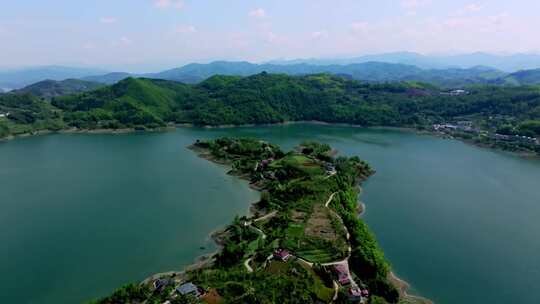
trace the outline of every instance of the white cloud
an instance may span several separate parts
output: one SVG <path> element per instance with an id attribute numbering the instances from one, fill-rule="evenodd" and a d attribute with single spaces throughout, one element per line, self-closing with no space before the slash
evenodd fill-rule
<path id="1" fill-rule="evenodd" d="M 311 38 L 317 40 L 321 39 L 328 38 L 329 35 L 327 31 L 325 30 L 321 30 L 323 31 L 316 31 L 311 33 Z"/>
<path id="2" fill-rule="evenodd" d="M 503 24 L 505 21 L 509 16 L 509 14 L 505 12 L 504 12 L 497 15 L 491 16 L 488 17 L 491 23 L 498 26 Z"/>
<path id="3" fill-rule="evenodd" d="M 131 44 L 132 42 L 130 39 L 124 36 L 120 38 L 120 41 L 123 43 L 127 44 Z"/>
<path id="4" fill-rule="evenodd" d="M 258 9 L 253 10 L 248 13 L 249 16 L 255 18 L 262 18 L 266 17 L 266 12 L 265 10 L 261 8 L 256 8 Z"/>
<path id="5" fill-rule="evenodd" d="M 87 42 L 83 44 L 82 48 L 86 50 L 91 50 L 96 49 L 96 45 L 92 42 Z"/>
<path id="6" fill-rule="evenodd" d="M 483 6 L 479 4 L 473 3 L 471 4 L 469 4 L 464 7 L 464 10 L 468 12 L 477 12 L 481 10 L 482 10 Z"/>
<path id="7" fill-rule="evenodd" d="M 100 19 L 100 22 L 104 24 L 112 24 L 117 22 L 117 19 L 114 17 L 104 17 Z"/>
<path id="8" fill-rule="evenodd" d="M 127 37 L 126 36 L 122 36 L 117 42 L 113 43 L 113 46 L 129 46 L 133 44 L 133 41 Z"/>
<path id="9" fill-rule="evenodd" d="M 475 3 L 471 3 L 466 5 L 465 6 L 457 11 L 454 15 L 457 16 L 463 16 L 468 15 L 479 12 L 480 11 L 484 8 L 483 7 L 481 4 Z"/>
<path id="10" fill-rule="evenodd" d="M 274 33 L 270 31 L 271 32 L 267 32 L 265 36 L 265 40 L 269 43 L 274 43 L 278 41 L 279 37 L 279 36 Z"/>
<path id="11" fill-rule="evenodd" d="M 155 6 L 162 9 L 169 8 L 173 8 L 180 9 L 184 8 L 184 4 L 185 5 L 183 0 L 155 0 L 154 2 Z"/>
<path id="12" fill-rule="evenodd" d="M 369 23 L 368 22 L 358 21 L 350 24 L 350 27 L 353 32 L 365 32 L 367 31 L 369 27 Z"/>
<path id="13" fill-rule="evenodd" d="M 407 12 L 407 14 L 412 15 L 416 15 L 417 10 L 420 8 L 428 5 L 431 4 L 431 0 L 403 0 L 401 1 L 401 5 Z"/>
<path id="14" fill-rule="evenodd" d="M 176 33 L 183 34 L 195 33 L 196 32 L 196 28 L 192 25 L 179 25 L 181 26 L 177 26 L 175 30 Z"/>
<path id="15" fill-rule="evenodd" d="M 431 0 L 402 0 L 401 2 L 401 6 L 406 9 L 411 10 L 415 10 L 421 7 L 431 3 Z"/>

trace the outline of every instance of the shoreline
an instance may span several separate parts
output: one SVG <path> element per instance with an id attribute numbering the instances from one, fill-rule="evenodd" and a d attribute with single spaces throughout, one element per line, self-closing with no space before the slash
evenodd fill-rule
<path id="1" fill-rule="evenodd" d="M 273 123 L 257 124 L 245 124 L 235 125 L 231 124 L 217 125 L 196 125 L 191 123 L 175 124 L 170 124 L 165 127 L 153 129 L 146 129 L 140 130 L 133 128 L 111 129 L 78 129 L 74 128 L 57 130 L 40 130 L 14 135 L 10 135 L 0 138 L 0 143 L 22 138 L 51 134 L 109 134 L 146 133 L 146 132 L 153 133 L 166 132 L 173 131 L 179 128 L 208 129 L 246 128 L 255 127 L 282 126 L 300 124 L 305 124 L 322 125 L 348 127 L 363 129 L 380 130 L 390 130 L 406 132 L 412 132 L 418 135 L 423 135 L 432 136 L 437 138 L 455 140 L 473 146 L 489 150 L 502 152 L 524 158 L 540 159 L 540 154 L 529 151 L 515 151 L 507 150 L 488 144 L 479 143 L 469 140 L 461 138 L 441 136 L 439 133 L 426 130 L 421 130 L 409 127 L 373 126 L 365 126 L 347 123 L 336 123 L 313 120 L 307 121 L 289 121 Z"/>
<path id="2" fill-rule="evenodd" d="M 179 272 L 173 271 L 155 274 L 148 277 L 139 283 L 141 285 L 149 283 L 164 276 L 171 276 L 172 273 L 174 277 L 181 276 L 182 279 L 187 272 L 211 266 L 214 261 L 214 256 L 220 252 L 223 248 L 222 242 L 219 237 L 226 232 L 227 224 L 223 227 L 217 228 L 209 233 L 207 237 L 213 241 L 217 247 L 215 251 L 210 253 L 201 255 L 195 258 L 195 262 L 186 266 Z M 394 272 L 390 271 L 388 275 L 389 282 L 396 288 L 403 299 L 411 301 L 416 304 L 435 304 L 430 300 L 419 296 L 408 294 L 410 284 L 396 276 Z M 198 147 L 193 144 L 186 147 L 196 153 L 198 157 L 205 159 L 219 166 L 230 168 L 230 163 L 218 160 L 214 157 L 206 150 Z M 258 216 L 262 210 L 256 207 L 258 202 L 253 202 L 247 209 L 246 216 L 251 217 Z M 226 174 L 237 177 L 248 182 L 250 188 L 260 193 L 263 189 L 248 181 L 243 175 L 235 174 L 232 170 L 228 170 Z M 366 204 L 358 200 L 358 217 L 362 217 L 366 211 Z M 362 193 L 363 189 L 358 185 L 359 190 L 358 195 Z"/>
<path id="3" fill-rule="evenodd" d="M 226 231 L 228 224 L 223 225 L 225 226 L 215 228 L 215 229 L 208 233 L 207 238 L 213 242 L 217 248 L 211 252 L 199 255 L 195 257 L 193 262 L 183 267 L 183 269 L 179 271 L 172 271 L 154 274 L 147 277 L 138 284 L 140 285 L 147 284 L 154 280 L 175 274 L 175 276 L 184 276 L 186 272 L 204 268 L 212 265 L 214 261 L 214 256 L 220 252 L 223 248 L 222 240 L 220 238 Z M 199 148 L 194 145 L 190 145 L 186 148 L 196 153 L 198 157 L 205 159 L 216 165 L 224 167 L 224 169 L 230 169 L 229 163 L 224 162 L 220 162 L 209 154 L 204 152 L 204 150 Z M 250 217 L 256 216 L 258 211 L 261 211 L 256 206 L 257 202 L 253 202 L 248 207 L 245 213 L 245 216 Z M 232 170 L 228 170 L 225 174 L 236 177 L 247 182 L 250 189 L 260 192 L 262 190 L 251 183 L 240 175 L 233 174 Z"/>
<path id="4" fill-rule="evenodd" d="M 412 129 L 418 135 L 425 135 L 447 140 L 452 140 L 461 142 L 467 145 L 484 149 L 496 152 L 500 152 L 505 153 L 524 158 L 535 159 L 540 159 L 540 154 L 530 151 L 520 151 L 506 150 L 488 143 L 480 143 L 470 139 L 455 137 L 446 134 L 442 134 L 438 132 L 432 131 L 422 130 L 418 130 Z"/>
<path id="5" fill-rule="evenodd" d="M 389 280 L 398 290 L 403 299 L 411 301 L 414 303 L 423 304 L 434 304 L 434 302 L 426 298 L 419 296 L 409 294 L 408 291 L 410 288 L 410 284 L 397 276 L 392 270 L 388 275 Z"/>
<path id="6" fill-rule="evenodd" d="M 394 285 L 403 299 L 410 301 L 415 304 L 434 304 L 434 302 L 426 298 L 420 296 L 409 294 L 408 292 L 410 288 L 410 284 L 406 281 L 400 278 L 392 271 L 389 272 L 388 277 L 391 284 Z M 358 217 L 361 218 L 366 214 L 367 207 L 365 203 L 359 200 L 358 201 Z M 360 189 L 359 195 L 364 190 L 359 186 L 359 191 Z"/>
<path id="7" fill-rule="evenodd" d="M 363 217 L 364 214 L 365 216 L 366 211 L 366 207 L 365 203 L 364 203 L 360 201 L 358 201 L 358 208 L 359 214 L 358 212 L 358 217 Z"/>
<path id="8" fill-rule="evenodd" d="M 297 121 L 288 121 L 272 123 L 248 124 L 241 124 L 237 125 L 233 124 L 211 125 L 196 125 L 191 123 L 177 124 L 174 126 L 181 127 L 191 128 L 214 129 L 237 128 L 260 127 L 286 125 L 305 124 L 322 125 L 337 126 L 358 128 L 373 129 L 383 129 L 394 130 L 411 131 L 415 131 L 416 129 L 409 127 L 402 127 L 380 126 L 367 126 L 356 124 L 348 123 L 328 122 L 317 120 L 301 120 Z"/>

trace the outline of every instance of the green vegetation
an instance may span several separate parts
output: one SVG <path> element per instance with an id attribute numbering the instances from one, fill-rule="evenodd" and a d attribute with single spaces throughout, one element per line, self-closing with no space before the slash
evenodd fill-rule
<path id="1" fill-rule="evenodd" d="M 352 254 L 350 263 L 357 276 L 376 294 L 381 296 L 391 303 L 397 302 L 399 295 L 386 279 L 389 267 L 367 226 L 354 215 L 357 193 L 354 189 L 358 183 L 374 173 L 368 165 L 357 158 L 332 158 L 330 146 L 311 142 L 302 143 L 295 152 L 283 153 L 278 147 L 257 140 L 221 138 L 210 142 L 198 142 L 195 146 L 217 161 L 232 164 L 233 173 L 247 177 L 263 191 L 262 199 L 257 205 L 259 209 L 269 214 L 272 210 L 279 211 L 272 219 L 256 225 L 267 235 L 264 240 L 244 225 L 241 219 L 237 219 L 226 230 L 223 251 L 217 255 L 214 267 L 200 270 L 192 280 L 204 286 L 216 288 L 224 298 L 233 301 L 247 297 L 255 297 L 260 294 L 261 298 L 253 298 L 255 302 L 266 303 L 283 301 L 295 303 L 309 303 L 317 301 L 328 302 L 330 298 L 328 273 L 320 268 L 307 268 L 309 276 L 299 270 L 298 265 L 307 265 L 296 260 L 287 263 L 271 262 L 265 267 L 265 258 L 277 248 L 285 248 L 297 257 L 316 264 L 340 261 L 348 256 L 345 232 L 342 222 L 324 205 L 332 193 L 336 193 L 331 205 L 337 211 L 351 235 Z M 315 289 L 291 291 L 302 294 L 294 298 L 275 289 L 268 294 L 263 284 L 275 285 L 272 278 L 277 274 L 282 275 L 279 279 L 285 282 L 293 281 L 287 286 L 302 286 L 298 280 L 297 274 L 303 274 L 302 280 L 309 280 L 307 286 L 312 286 L 314 282 L 318 282 Z M 242 272 L 243 260 L 252 256 L 256 270 L 252 275 Z M 225 287 L 233 282 L 244 287 L 233 293 Z M 256 250 L 252 250 L 249 244 L 258 239 Z M 294 275 L 291 279 L 291 266 L 295 268 Z M 330 173 L 335 165 L 336 175 Z M 242 277 L 238 276 L 237 271 L 244 273 Z M 253 292 L 248 293 L 249 286 Z"/>
<path id="2" fill-rule="evenodd" d="M 179 277 L 166 275 L 161 278 L 169 282 L 166 288 L 154 288 L 150 282 L 139 286 L 129 285 L 95 303 L 162 303 L 168 300 L 175 303 L 350 303 L 347 294 L 351 285 L 338 285 L 332 268 L 337 264 L 346 263 L 349 267 L 354 283 L 371 292 L 370 303 L 397 303 L 401 300 L 398 291 L 387 279 L 390 268 L 372 233 L 356 213 L 358 185 L 374 173 L 368 164 L 357 157 L 334 157 L 330 146 L 313 142 L 306 142 L 286 154 L 277 146 L 260 140 L 243 138 L 221 138 L 214 140 L 196 142 L 191 148 L 203 157 L 219 163 L 232 166 L 230 173 L 247 179 L 262 192 L 261 199 L 255 206 L 256 215 L 252 217 L 236 217 L 228 227 L 214 236 L 222 248 L 208 262 L 186 272 Z M 181 295 L 173 289 L 186 282 L 196 284 L 203 296 L 199 297 Z M 291 254 L 283 259 L 273 256 L 283 250 Z M 338 286 L 338 298 L 334 302 L 334 286 Z"/>
<path id="3" fill-rule="evenodd" d="M 13 106 L 12 99 L 20 100 L 18 112 L 10 117 L 9 134 L 17 134 L 39 130 L 55 130 L 69 127 L 83 129 L 112 129 L 129 128 L 142 130 L 160 128 L 171 124 L 224 125 L 275 123 L 290 121 L 323 121 L 333 123 L 348 123 L 366 126 L 410 127 L 425 130 L 436 124 L 465 120 L 471 120 L 479 130 L 493 133 L 506 126 L 519 135 L 536 135 L 538 130 L 535 126 L 540 120 L 540 88 L 532 86 L 510 87 L 479 85 L 467 88 L 467 94 L 452 95 L 443 93 L 437 87 L 416 82 L 388 83 L 366 83 L 326 74 L 299 76 L 263 73 L 247 77 L 231 76 L 214 76 L 198 84 L 193 85 L 161 80 L 128 78 L 114 85 L 75 95 L 53 97 L 50 103 L 29 95 L 0 94 L 0 112 Z M 487 145 L 497 142 L 492 138 L 463 133 L 455 136 L 473 139 Z M 540 151 L 534 144 L 527 145 L 512 143 L 505 143 L 515 150 Z"/>
<path id="4" fill-rule="evenodd" d="M 30 94 L 0 94 L 0 113 L 9 116 L 0 119 L 0 138 L 12 135 L 17 135 L 27 133 L 31 133 L 42 130 L 49 130 L 56 131 L 65 128 L 65 124 L 62 120 L 62 115 L 60 111 L 52 106 L 48 103 Z"/>
<path id="5" fill-rule="evenodd" d="M 87 81 L 76 79 L 67 79 L 62 81 L 48 80 L 41 81 L 17 90 L 15 92 L 18 94 L 31 94 L 35 96 L 43 98 L 48 99 L 59 96 L 75 94 L 94 90 L 104 86 L 103 84 Z"/>
<path id="6" fill-rule="evenodd" d="M 139 286 L 134 284 L 129 284 L 118 289 L 111 295 L 98 301 L 94 301 L 89 304 L 98 304 L 96 303 L 105 304 L 128 303 L 134 303 L 141 302 L 145 300 L 151 296 L 151 292 L 149 288 L 143 286 Z"/>
<path id="7" fill-rule="evenodd" d="M 286 264 L 273 262 L 264 267 L 264 258 L 277 247 L 287 249 L 297 257 L 316 264 L 340 261 L 348 256 L 347 249 L 348 243 L 352 248 L 349 264 L 354 273 L 373 293 L 390 303 L 397 303 L 400 295 L 387 279 L 390 268 L 373 235 L 357 215 L 357 185 L 373 173 L 369 165 L 357 158 L 332 157 L 330 146 L 312 142 L 302 143 L 295 152 L 283 153 L 279 148 L 257 140 L 220 138 L 214 141 L 197 143 L 196 148 L 206 151 L 210 157 L 218 161 L 232 164 L 234 173 L 244 176 L 248 176 L 252 183 L 263 190 L 262 200 L 256 206 L 267 213 L 273 210 L 279 211 L 273 218 L 258 225 L 266 234 L 266 239 L 261 242 L 259 236 L 258 249 L 253 251 L 242 244 L 258 238 L 237 219 L 226 231 L 227 239 L 224 243 L 224 249 L 217 257 L 216 264 L 221 270 L 221 279 L 226 278 L 231 269 L 242 269 L 242 260 L 250 256 L 260 266 L 255 275 L 270 273 L 274 274 L 287 272 L 276 268 L 287 268 Z M 241 285 L 253 287 L 253 294 L 262 293 L 263 285 L 258 285 L 251 277 L 242 279 Z M 329 301 L 315 292 L 313 296 L 308 294 L 301 298 L 303 302 Z M 309 268 L 313 273 L 312 277 L 324 281 L 329 274 Z M 281 301 L 274 290 L 272 294 L 256 300 L 264 304 L 268 296 L 274 302 Z M 195 282 L 212 288 L 216 282 L 201 280 L 198 275 Z M 333 218 L 331 209 L 324 206 L 334 192 L 333 198 L 330 202 L 330 207 L 337 212 L 338 218 Z M 213 267 L 209 270 L 199 270 L 203 276 L 207 272 L 215 272 L 217 268 Z M 250 165 L 243 166 L 242 159 L 249 159 Z M 344 225 L 350 234 L 350 239 L 346 240 Z M 256 278 L 268 284 L 269 277 Z M 247 294 L 235 294 L 230 300 Z M 290 276 L 283 276 L 280 280 L 290 280 Z M 287 265 L 298 265 L 296 261 Z M 322 290 L 326 289 L 331 285 L 327 284 Z M 261 151 L 268 152 L 262 156 Z M 260 162 L 259 166 L 251 165 Z M 337 171 L 334 176 L 332 170 Z"/>

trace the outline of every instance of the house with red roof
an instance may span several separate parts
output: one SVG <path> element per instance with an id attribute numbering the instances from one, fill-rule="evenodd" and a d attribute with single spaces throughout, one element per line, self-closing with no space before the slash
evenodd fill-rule
<path id="1" fill-rule="evenodd" d="M 336 274 L 338 282 L 342 285 L 346 285 L 350 283 L 350 275 L 348 267 L 348 265 L 344 264 L 338 264 L 333 267 L 333 272 Z"/>
<path id="2" fill-rule="evenodd" d="M 275 258 L 284 262 L 286 262 L 291 256 L 291 254 L 285 249 L 279 249 L 275 251 L 273 255 L 274 257 Z"/>

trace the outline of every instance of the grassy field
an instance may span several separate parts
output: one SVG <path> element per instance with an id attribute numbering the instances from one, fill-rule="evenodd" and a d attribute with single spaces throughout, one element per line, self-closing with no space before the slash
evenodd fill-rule
<path id="1" fill-rule="evenodd" d="M 310 249 L 308 250 L 300 250 L 295 252 L 296 255 L 310 262 L 317 263 L 326 263 L 335 261 L 339 259 L 335 254 L 323 249 Z"/>
<path id="2" fill-rule="evenodd" d="M 286 274 L 290 271 L 295 268 L 300 267 L 306 270 L 309 275 L 313 278 L 313 283 L 310 287 L 310 291 L 317 295 L 319 299 L 326 303 L 330 302 L 333 296 L 333 289 L 326 286 L 320 276 L 316 274 L 314 270 L 308 266 L 303 263 L 298 262 L 293 260 L 288 262 L 273 261 L 269 263 L 265 271 L 274 274 Z"/>
<path id="3" fill-rule="evenodd" d="M 304 234 L 304 225 L 300 224 L 292 224 L 287 228 L 286 233 L 286 235 L 291 237 L 292 238 L 299 238 L 303 236 Z"/>
<path id="4" fill-rule="evenodd" d="M 285 168 L 293 168 L 305 174 L 313 176 L 318 175 L 324 174 L 324 170 L 319 163 L 311 158 L 304 155 L 296 154 L 290 154 L 278 161 L 270 164 L 270 168 L 274 169 Z"/>

